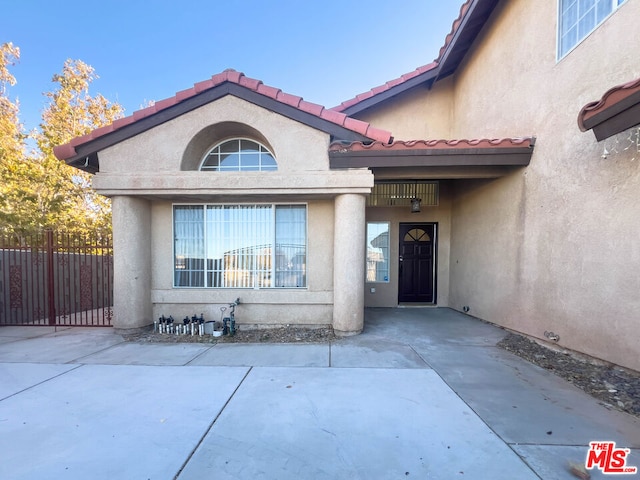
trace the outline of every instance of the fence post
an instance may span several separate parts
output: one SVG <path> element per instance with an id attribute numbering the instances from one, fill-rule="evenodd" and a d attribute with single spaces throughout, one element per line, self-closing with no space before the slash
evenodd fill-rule
<path id="1" fill-rule="evenodd" d="M 45 244 L 47 263 L 47 285 L 48 299 L 49 321 L 50 326 L 56 326 L 55 288 L 54 273 L 54 239 L 52 230 L 46 230 L 46 240 Z"/>

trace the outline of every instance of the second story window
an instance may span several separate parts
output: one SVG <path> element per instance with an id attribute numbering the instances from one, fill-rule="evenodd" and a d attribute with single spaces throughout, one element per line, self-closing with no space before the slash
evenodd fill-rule
<path id="1" fill-rule="evenodd" d="M 558 25 L 558 59 L 563 57 L 586 37 L 626 0 L 559 0 Z"/>
<path id="2" fill-rule="evenodd" d="M 200 170 L 205 171 L 273 171 L 277 170 L 277 164 L 274 156 L 264 145 L 252 140 L 241 138 L 227 140 L 213 147 L 205 156 L 201 165 Z"/>

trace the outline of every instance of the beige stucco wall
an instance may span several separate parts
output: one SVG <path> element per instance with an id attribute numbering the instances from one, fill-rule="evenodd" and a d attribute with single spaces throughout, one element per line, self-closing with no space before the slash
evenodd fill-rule
<path id="1" fill-rule="evenodd" d="M 151 235 L 151 219 L 149 202 L 144 199 L 126 196 L 113 196 L 112 201 L 112 206 L 114 265 L 114 299 L 113 324 L 117 329 L 130 330 L 146 325 L 151 319 L 152 310 L 150 300 L 151 270 L 151 251 L 148 247 L 147 240 Z"/>
<path id="2" fill-rule="evenodd" d="M 451 77 L 436 83 L 430 90 L 422 86 L 399 95 L 390 102 L 384 103 L 359 114 L 358 118 L 382 128 L 390 129 L 393 134 L 395 140 L 438 139 L 447 139 L 451 137 L 454 108 L 454 84 Z"/>
<path id="3" fill-rule="evenodd" d="M 468 305 L 471 314 L 542 339 L 546 330 L 560 335 L 559 345 L 640 370 L 640 274 L 640 249 L 637 242 L 640 237 L 640 152 L 637 128 L 598 144 L 591 132 L 580 133 L 576 121 L 579 110 L 588 102 L 599 99 L 610 87 L 640 77 L 640 38 L 637 34 L 637 20 L 640 16 L 640 0 L 628 0 L 564 59 L 556 61 L 557 0 L 540 0 L 533 9 L 528 0 L 513 0 L 501 3 L 456 74 L 441 87 L 429 92 L 420 91 L 410 94 L 419 101 L 407 107 L 403 99 L 361 116 L 394 132 L 396 138 L 434 138 L 428 120 L 435 111 L 446 112 L 440 98 L 431 106 L 438 93 L 448 93 L 452 113 L 442 116 L 442 127 L 436 132 L 452 139 L 533 136 L 538 137 L 530 166 L 499 179 L 454 180 L 452 196 L 449 304 L 458 310 Z M 416 123 L 407 127 L 409 115 Z M 611 153 L 603 159 L 605 147 Z"/>
<path id="4" fill-rule="evenodd" d="M 372 183 L 372 175 L 365 170 L 330 171 L 328 156 L 330 135 L 232 96 L 227 96 L 119 143 L 100 152 L 100 172 L 94 176 L 93 185 L 101 193 L 108 196 L 116 195 L 163 196 L 177 199 L 207 196 L 207 201 L 240 201 L 249 195 L 272 199 L 289 198 L 293 195 L 304 196 L 333 196 L 344 193 L 367 193 Z M 230 123 L 245 125 L 256 131 L 265 138 L 277 159 L 278 170 L 271 172 L 203 172 L 182 169 L 184 163 L 198 164 L 208 149 L 202 146 L 200 154 L 190 148 L 193 138 L 213 125 Z M 190 151 L 196 161 L 184 161 L 185 151 Z M 222 139 L 214 136 L 210 143 L 210 147 Z"/>
<path id="5" fill-rule="evenodd" d="M 640 234 L 640 174 L 638 145 L 602 159 L 604 145 L 618 143 L 630 134 L 598 143 L 591 132 L 581 133 L 576 124 L 577 113 L 587 102 L 599 99 L 608 88 L 640 76 L 636 53 L 640 47 L 640 38 L 635 34 L 640 13 L 640 0 L 629 0 L 563 60 L 556 62 L 556 0 L 545 0 L 532 9 L 526 0 L 518 0 L 505 3 L 486 32 L 481 47 L 471 52 L 470 59 L 456 78 L 454 136 L 500 136 L 536 135 L 537 141 L 530 167 L 497 181 L 458 183 L 453 201 L 451 300 L 456 309 L 468 304 L 473 314 L 542 339 L 546 330 L 559 334 L 561 345 L 640 370 L 640 275 L 640 250 L 636 244 Z"/>
<path id="6" fill-rule="evenodd" d="M 422 206 L 420 213 L 411 213 L 408 207 L 368 207 L 366 213 L 367 222 L 385 221 L 390 223 L 390 263 L 389 282 L 368 282 L 364 284 L 365 306 L 370 307 L 394 307 L 398 305 L 399 234 L 399 223 L 437 223 L 436 276 L 436 305 L 441 306 L 449 306 L 449 286 L 451 227 L 451 181 L 442 181 L 439 188 L 439 206 Z M 375 291 L 371 291 L 372 287 Z"/>
<path id="7" fill-rule="evenodd" d="M 268 141 L 277 159 L 279 172 L 325 171 L 329 169 L 327 149 L 329 139 L 327 134 L 268 110 L 233 96 L 229 95 L 189 112 L 100 152 L 100 171 L 96 179 L 103 174 L 116 173 L 130 173 L 134 170 L 140 172 L 180 172 L 183 154 L 191 141 L 200 131 L 217 123 L 232 122 L 249 126 L 261 133 Z M 121 158 L 131 158 L 135 165 L 123 162 Z M 212 138 L 210 148 L 221 139 Z M 202 157 L 207 151 L 201 151 Z"/>
<path id="8" fill-rule="evenodd" d="M 336 231 L 335 225 L 351 225 L 356 217 L 364 224 L 364 196 L 373 186 L 373 175 L 366 169 L 330 170 L 328 156 L 330 138 L 328 134 L 235 97 L 227 96 L 99 152 L 100 171 L 93 180 L 97 191 L 114 198 L 114 235 L 120 256 L 116 278 L 119 313 L 113 324 L 120 328 L 135 328 L 147 325 L 160 315 L 171 316 L 178 320 L 202 313 L 208 320 L 220 320 L 220 307 L 240 298 L 241 304 L 235 312 L 239 325 L 334 325 L 338 332 L 353 333 L 362 329 L 362 302 L 357 312 L 353 302 L 336 302 L 334 294 L 336 279 L 351 278 L 353 271 L 364 272 L 364 256 L 357 256 L 348 262 L 335 262 L 335 247 L 352 243 L 361 244 L 364 228 Z M 214 289 L 173 287 L 173 235 L 172 204 L 177 203 L 294 203 L 308 205 L 307 236 L 307 287 L 299 289 Z M 202 172 L 195 170 L 208 149 L 218 142 L 232 136 L 247 136 L 247 132 L 270 147 L 277 159 L 278 169 L 272 172 Z M 362 297 L 361 281 L 340 285 L 341 293 L 349 298 Z M 127 307 L 138 315 L 127 318 Z M 353 205 L 357 208 L 337 208 L 341 204 Z M 135 269 L 127 268 L 130 260 Z M 131 282 L 139 288 L 130 289 Z"/>

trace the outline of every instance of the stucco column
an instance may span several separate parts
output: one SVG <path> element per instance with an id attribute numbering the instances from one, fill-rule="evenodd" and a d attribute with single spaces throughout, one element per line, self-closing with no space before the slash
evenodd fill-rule
<path id="1" fill-rule="evenodd" d="M 360 194 L 343 194 L 335 198 L 334 261 L 334 294 L 333 327 L 337 335 L 352 335 L 360 333 L 363 329 L 364 315 L 364 290 L 363 286 L 365 265 L 365 196 Z"/>
<path id="2" fill-rule="evenodd" d="M 148 201 L 134 197 L 126 196 L 113 196 L 112 202 L 113 239 L 114 255 L 114 310 L 113 325 L 116 329 L 125 330 L 137 329 L 152 324 L 151 285 L 151 220 L 150 205 Z"/>

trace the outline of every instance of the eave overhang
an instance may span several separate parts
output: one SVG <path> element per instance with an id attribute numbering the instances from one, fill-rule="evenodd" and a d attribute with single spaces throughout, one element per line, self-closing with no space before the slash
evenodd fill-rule
<path id="1" fill-rule="evenodd" d="M 447 37 L 444 45 L 441 49 L 437 61 L 439 65 L 438 74 L 438 79 L 446 77 L 454 73 L 462 62 L 464 58 L 483 28 L 494 9 L 500 0 L 472 0 L 464 4 L 461 8 L 461 12 L 459 18 L 455 21 L 451 32 Z"/>
<path id="2" fill-rule="evenodd" d="M 365 122 L 351 118 L 341 112 L 336 112 L 264 84 L 260 81 L 246 77 L 242 73 L 231 70 L 227 70 L 221 74 L 215 75 L 209 80 L 196 84 L 191 88 L 178 93 L 174 96 L 158 102 L 127 117 L 119 119 L 109 125 L 97 129 L 86 135 L 75 138 L 68 143 L 54 148 L 55 155 L 68 164 L 91 173 L 96 173 L 99 169 L 98 153 L 102 150 L 142 133 L 182 115 L 226 96 L 231 95 L 322 131 L 330 135 L 332 140 L 359 142 L 375 141 L 388 142 L 393 141 L 390 132 L 378 129 Z"/>
<path id="3" fill-rule="evenodd" d="M 329 147 L 330 168 L 365 168 L 378 169 L 391 168 L 396 169 L 400 168 L 411 169 L 427 167 L 521 167 L 529 165 L 535 144 L 535 137 L 469 140 L 446 140 L 395 142 L 386 145 L 379 142 L 364 144 L 359 142 L 348 144 L 336 142 Z"/>
<path id="4" fill-rule="evenodd" d="M 589 103 L 582 108 L 578 116 L 578 124 L 581 131 L 592 130 L 597 140 L 601 141 L 635 126 L 640 125 L 640 78 L 627 83 L 613 87 L 604 94 L 600 100 Z"/>
<path id="5" fill-rule="evenodd" d="M 432 62 L 385 84 L 372 89 L 344 102 L 332 109 L 351 116 L 356 115 L 364 111 L 416 87 L 429 88 L 437 81 L 455 73 L 487 22 L 500 0 L 469 0 L 461 6 L 459 16 L 453 23 L 451 32 L 447 36 L 437 58 Z"/>

